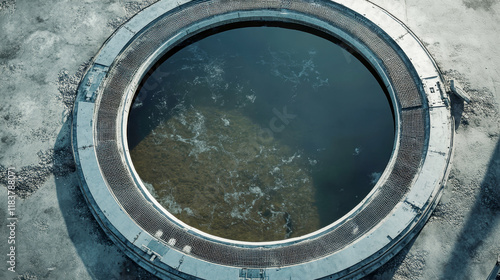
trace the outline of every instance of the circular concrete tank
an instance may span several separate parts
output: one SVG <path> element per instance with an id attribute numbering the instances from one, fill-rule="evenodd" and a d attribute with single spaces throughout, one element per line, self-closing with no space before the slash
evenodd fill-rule
<path id="1" fill-rule="evenodd" d="M 167 279 L 319 279 L 360 278 L 384 264 L 410 241 L 423 226 L 437 203 L 446 179 L 452 152 L 453 133 L 450 112 L 442 78 L 433 60 L 414 34 L 390 14 L 369 2 L 281 0 L 257 1 L 164 1 L 153 4 L 120 27 L 107 41 L 91 63 L 79 87 L 74 111 L 73 130 L 73 150 L 84 195 L 94 215 L 107 234 L 134 261 L 157 276 Z M 270 242 L 245 242 L 226 239 L 210 235 L 184 224 L 163 208 L 147 191 L 136 172 L 130 158 L 126 136 L 128 114 L 137 87 L 152 65 L 167 52 L 188 38 L 207 30 L 229 24 L 255 21 L 289 23 L 319 30 L 346 43 L 368 61 L 383 81 L 392 99 L 396 125 L 396 140 L 391 158 L 383 174 L 370 194 L 350 212 L 335 222 L 315 232 L 295 238 Z"/>

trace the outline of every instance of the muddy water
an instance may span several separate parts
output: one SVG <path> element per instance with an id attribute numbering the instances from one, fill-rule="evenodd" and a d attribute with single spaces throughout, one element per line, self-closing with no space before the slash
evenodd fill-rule
<path id="1" fill-rule="evenodd" d="M 150 191 L 165 208 L 185 223 L 217 236 L 244 241 L 265 241 L 278 240 L 304 235 L 331 223 L 345 214 L 363 199 L 373 187 L 389 159 L 394 140 L 394 124 L 389 104 L 382 88 L 370 72 L 359 60 L 339 46 L 325 39 L 305 32 L 275 27 L 249 27 L 225 31 L 202 39 L 184 48 L 172 55 L 156 69 L 139 90 L 129 118 L 128 136 L 132 159 L 138 173 Z"/>

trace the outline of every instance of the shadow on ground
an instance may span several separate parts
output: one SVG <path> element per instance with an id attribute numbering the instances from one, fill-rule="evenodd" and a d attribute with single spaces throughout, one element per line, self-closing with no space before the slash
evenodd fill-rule
<path id="1" fill-rule="evenodd" d="M 79 187 L 79 181 L 76 172 L 72 172 L 63 176 L 58 176 L 57 172 L 54 172 L 56 185 L 58 203 L 64 219 L 70 239 L 77 253 L 84 265 L 91 279 L 158 279 L 137 265 L 120 251 L 106 235 L 97 222 L 90 211 L 81 191 Z M 74 160 L 71 152 L 70 131 L 71 119 L 67 120 L 58 135 L 54 150 L 62 150 L 67 151 L 63 156 L 54 158 L 54 169 L 68 169 L 67 165 Z"/>
<path id="2" fill-rule="evenodd" d="M 466 279 L 468 278 L 466 269 L 474 262 L 478 255 L 486 254 L 485 250 L 498 250 L 499 248 L 484 248 L 483 243 L 494 231 L 499 222 L 498 218 L 500 215 L 500 140 L 496 145 L 494 153 L 489 162 L 487 172 L 481 183 L 480 191 L 469 215 L 466 220 L 448 260 L 446 261 L 446 265 L 440 279 Z M 496 255 L 491 260 L 491 270 L 494 266 L 496 261 Z M 500 255 L 499 251 L 495 253 Z"/>
<path id="3" fill-rule="evenodd" d="M 454 130 L 456 131 L 459 127 L 462 121 L 467 122 L 466 120 L 462 120 L 462 116 L 464 111 L 464 101 L 460 99 L 460 98 L 453 94 L 450 94 L 451 104 L 451 113 L 453 117 L 454 121 Z"/>

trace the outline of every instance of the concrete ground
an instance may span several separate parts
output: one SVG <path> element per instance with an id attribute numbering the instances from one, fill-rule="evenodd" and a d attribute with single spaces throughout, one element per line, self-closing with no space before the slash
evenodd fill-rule
<path id="1" fill-rule="evenodd" d="M 0 2 L 0 182 L 0 256 L 0 279 L 153 279 L 150 275 L 124 256 L 103 233 L 90 213 L 79 189 L 70 148 L 70 114 L 76 87 L 86 64 L 120 23 L 154 1 L 101 1 L 93 0 L 71 1 L 24 1 L 9 0 Z M 485 279 L 493 268 L 500 250 L 500 119 L 499 114 L 500 90 L 500 2 L 493 0 L 372 0 L 408 25 L 425 44 L 448 79 L 459 80 L 472 99 L 472 104 L 465 104 L 453 97 L 453 112 L 456 119 L 455 152 L 451 173 L 441 201 L 432 217 L 415 241 L 388 263 L 366 279 Z M 12 233 L 7 225 L 11 222 L 8 210 L 8 168 L 14 168 L 18 178 L 15 183 L 17 196 L 14 213 L 18 219 L 14 230 L 15 250 L 15 272 L 8 271 L 9 237 Z"/>

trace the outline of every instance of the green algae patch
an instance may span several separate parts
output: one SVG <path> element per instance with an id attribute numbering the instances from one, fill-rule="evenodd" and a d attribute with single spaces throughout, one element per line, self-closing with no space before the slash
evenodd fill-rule
<path id="1" fill-rule="evenodd" d="M 315 192 L 310 163 L 300 150 L 295 150 L 261 131 L 263 129 L 240 111 L 198 106 L 194 108 L 184 108 L 175 115 L 159 125 L 130 152 L 135 168 L 152 194 L 163 207 L 183 222 L 202 231 L 221 237 L 236 240 L 257 242 L 281 240 L 310 233 L 320 228 L 320 220 L 315 201 Z"/>

